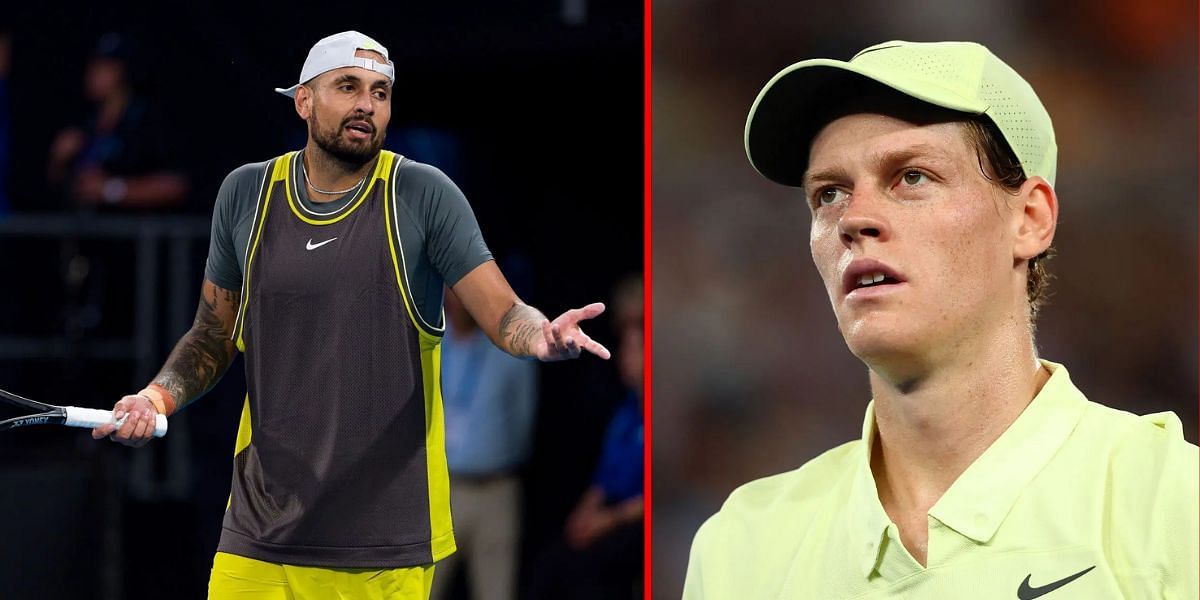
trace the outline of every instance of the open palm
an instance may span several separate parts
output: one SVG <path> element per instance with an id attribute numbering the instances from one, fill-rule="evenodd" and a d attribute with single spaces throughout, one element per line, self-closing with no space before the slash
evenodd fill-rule
<path id="1" fill-rule="evenodd" d="M 604 303 L 593 303 L 583 307 L 569 310 L 552 321 L 543 321 L 542 326 L 543 339 L 537 343 L 534 354 L 540 361 L 557 361 L 577 358 L 585 350 L 603 359 L 609 359 L 612 355 L 606 348 L 586 335 L 578 324 L 582 321 L 593 318 L 603 313 L 605 309 Z"/>

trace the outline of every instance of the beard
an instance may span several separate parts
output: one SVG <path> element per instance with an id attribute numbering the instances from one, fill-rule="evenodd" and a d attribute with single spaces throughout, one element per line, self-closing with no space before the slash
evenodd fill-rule
<path id="1" fill-rule="evenodd" d="M 318 147 L 349 170 L 355 170 L 367 164 L 378 155 L 387 133 L 383 130 L 374 126 L 374 122 L 366 115 L 361 113 L 352 114 L 338 123 L 336 127 L 322 129 L 314 107 L 308 121 L 311 134 Z M 372 137 L 366 140 L 348 140 L 342 134 L 347 125 L 354 120 L 365 120 L 372 123 L 374 130 Z"/>

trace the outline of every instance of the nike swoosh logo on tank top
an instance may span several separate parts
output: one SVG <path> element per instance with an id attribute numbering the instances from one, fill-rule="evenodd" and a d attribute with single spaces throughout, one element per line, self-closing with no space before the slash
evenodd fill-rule
<path id="1" fill-rule="evenodd" d="M 316 244 L 312 243 L 312 238 L 309 239 L 306 245 L 306 250 L 313 250 L 329 243 L 339 238 L 337 236 L 332 238 Z"/>

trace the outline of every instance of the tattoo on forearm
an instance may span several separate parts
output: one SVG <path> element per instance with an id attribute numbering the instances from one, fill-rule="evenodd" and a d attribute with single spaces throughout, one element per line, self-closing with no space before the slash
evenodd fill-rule
<path id="1" fill-rule="evenodd" d="M 211 293 L 202 295 L 194 322 L 191 328 L 178 342 L 162 369 L 153 381 L 167 389 L 176 401 L 178 409 L 203 394 L 217 382 L 234 359 L 236 349 L 230 333 L 220 315 L 232 309 L 235 315 L 240 298 L 240 293 L 218 288 L 211 288 Z"/>
<path id="2" fill-rule="evenodd" d="M 500 337 L 509 353 L 518 356 L 533 356 L 536 345 L 542 336 L 541 325 L 547 318 L 535 308 L 516 301 L 500 320 L 499 331 Z"/>

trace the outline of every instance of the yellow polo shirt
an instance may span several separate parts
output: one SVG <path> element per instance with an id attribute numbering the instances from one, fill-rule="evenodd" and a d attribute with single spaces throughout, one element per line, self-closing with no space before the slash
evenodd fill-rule
<path id="1" fill-rule="evenodd" d="M 875 432 L 873 404 L 868 404 L 862 439 L 834 448 L 794 471 L 754 481 L 737 489 L 695 536 L 683 596 L 685 600 L 763 600 L 879 598 L 982 599 L 1196 599 L 1200 536 L 1200 453 L 1183 439 L 1180 420 L 1171 412 L 1140 417 L 1090 402 L 1072 383 L 1064 366 L 1042 361 L 1053 374 L 1024 412 L 955 482 L 929 512 L 927 568 L 916 562 L 900 542 L 898 531 L 881 506 L 868 461 Z"/>

